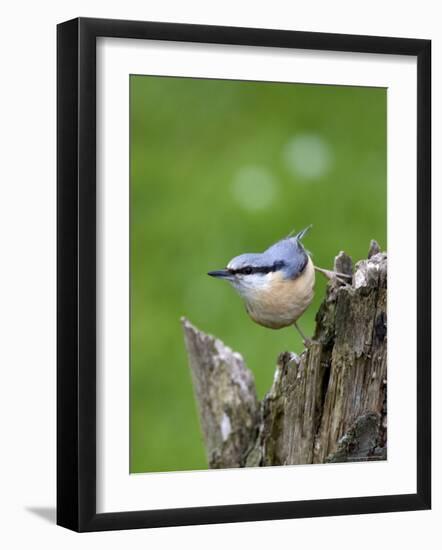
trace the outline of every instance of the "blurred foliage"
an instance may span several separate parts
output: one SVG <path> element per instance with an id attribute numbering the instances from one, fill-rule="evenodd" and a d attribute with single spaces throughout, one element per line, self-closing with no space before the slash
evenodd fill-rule
<path id="1" fill-rule="evenodd" d="M 370 239 L 375 237 L 386 250 L 386 89 L 140 76 L 130 76 L 131 239 L 131 472 L 202 469 L 207 468 L 180 323 L 183 314 L 201 329 L 216 335 L 232 348 L 242 353 L 255 376 L 260 397 L 270 388 L 278 352 L 289 349 L 300 352 L 303 346 L 294 328 L 271 331 L 249 321 L 240 298 L 226 282 L 209 278 L 206 271 L 224 267 L 230 258 L 244 252 L 259 252 L 292 231 L 314 224 L 304 242 L 317 265 L 330 268 L 336 253 L 343 249 L 356 260 L 366 256 Z M 315 301 L 299 322 L 308 335 L 314 331 L 314 317 L 324 293 L 325 281 L 318 277 Z"/>

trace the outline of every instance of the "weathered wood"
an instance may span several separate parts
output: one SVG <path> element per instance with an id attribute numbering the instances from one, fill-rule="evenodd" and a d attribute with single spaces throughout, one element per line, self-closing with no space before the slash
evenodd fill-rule
<path id="1" fill-rule="evenodd" d="M 259 404 L 257 398 L 253 374 L 246 366 L 240 354 L 234 352 L 219 340 L 198 330 L 187 319 L 182 319 L 182 323 L 202 429 L 204 437 L 208 462 L 211 468 L 243 467 L 250 446 L 257 434 Z"/>
<path id="2" fill-rule="evenodd" d="M 353 285 L 340 288 L 336 294 L 333 306 L 334 318 L 320 319 L 317 325 L 317 333 L 321 341 L 320 333 L 328 322 L 332 322 L 334 327 L 333 346 L 330 359 L 330 376 L 324 402 L 322 418 L 315 442 L 314 462 L 324 462 L 328 455 L 335 452 L 339 441 L 351 427 L 358 417 L 369 412 L 381 414 L 386 396 L 386 371 L 387 367 L 386 338 L 386 255 L 378 253 L 367 260 L 359 262 L 356 266 Z"/>
<path id="3" fill-rule="evenodd" d="M 376 240 L 371 240 L 369 249 L 368 254 L 368 259 L 369 259 L 373 256 L 381 252 L 380 246 L 379 245 Z"/>
<path id="4" fill-rule="evenodd" d="M 240 355 L 231 351 L 218 340 L 199 331 L 187 321 L 183 321 L 186 342 L 210 467 L 231 467 L 338 462 L 385 459 L 387 444 L 387 413 L 386 409 L 387 375 L 386 301 L 387 297 L 387 254 L 379 252 L 379 245 L 372 240 L 368 259 L 357 262 L 351 284 L 344 285 L 338 280 L 330 282 L 316 318 L 316 329 L 311 346 L 299 356 L 289 352 L 282 353 L 278 360 L 272 387 L 260 404 L 257 400 L 253 378 Z M 352 260 L 342 252 L 335 259 L 334 268 L 338 273 L 352 274 Z"/>
<path id="5" fill-rule="evenodd" d="M 263 401 L 259 436 L 257 442 L 260 449 L 259 456 L 255 447 L 255 465 L 265 466 L 270 465 L 299 464 L 305 464 L 313 462 L 313 453 L 316 433 L 320 424 L 323 402 L 323 384 L 328 372 L 321 363 L 322 357 L 321 345 L 313 342 L 308 353 L 298 357 L 286 352 L 280 355 L 272 388 Z M 247 465 L 252 465 L 250 459 Z"/>

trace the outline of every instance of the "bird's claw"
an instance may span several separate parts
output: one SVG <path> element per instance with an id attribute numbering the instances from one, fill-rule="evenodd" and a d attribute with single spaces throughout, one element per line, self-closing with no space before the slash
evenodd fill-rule
<path id="1" fill-rule="evenodd" d="M 315 267 L 316 270 L 324 275 L 329 281 L 334 282 L 338 282 L 344 286 L 351 286 L 352 275 L 324 269 L 316 266 Z"/>
<path id="2" fill-rule="evenodd" d="M 335 276 L 332 280 L 332 281 L 336 281 L 340 283 L 341 283 L 342 286 L 347 287 L 352 286 L 350 285 L 352 284 L 338 276 Z"/>
<path id="3" fill-rule="evenodd" d="M 303 344 L 306 349 L 308 349 L 313 346 L 311 345 L 318 344 L 318 341 L 315 340 L 310 338 L 307 338 L 303 340 Z"/>

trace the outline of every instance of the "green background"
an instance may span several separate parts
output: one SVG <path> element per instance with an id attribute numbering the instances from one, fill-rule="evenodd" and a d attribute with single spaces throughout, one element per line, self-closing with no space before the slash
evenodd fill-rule
<path id="1" fill-rule="evenodd" d="M 370 239 L 375 237 L 386 250 L 386 89 L 137 76 L 130 76 L 131 243 L 131 472 L 207 469 L 179 317 L 184 315 L 201 329 L 215 335 L 244 356 L 255 376 L 259 397 L 271 387 L 277 354 L 285 350 L 302 351 L 302 342 L 293 327 L 274 332 L 250 322 L 239 297 L 226 282 L 207 277 L 207 271 L 224 267 L 231 258 L 244 252 L 260 252 L 292 231 L 314 224 L 304 243 L 318 266 L 331 268 L 335 254 L 343 249 L 356 260 L 366 256 Z M 320 275 L 317 280 L 315 301 L 299 322 L 305 333 L 313 334 L 315 313 L 324 294 L 325 282 Z"/>

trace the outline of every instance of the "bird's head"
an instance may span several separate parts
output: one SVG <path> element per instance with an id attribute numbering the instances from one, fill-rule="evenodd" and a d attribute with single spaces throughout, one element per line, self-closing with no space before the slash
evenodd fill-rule
<path id="1" fill-rule="evenodd" d="M 260 254 L 256 253 L 247 253 L 236 257 L 230 261 L 225 269 L 209 272 L 210 276 L 227 280 L 242 296 L 247 297 L 249 293 L 258 291 L 268 285 L 276 272 L 284 270 L 285 265 L 282 259 L 279 260 L 264 253 Z"/>
<path id="2" fill-rule="evenodd" d="M 295 279 L 303 270 L 309 258 L 300 241 L 306 230 L 295 236 L 281 240 L 262 253 L 246 253 L 235 257 L 230 261 L 225 269 L 208 272 L 210 276 L 226 280 L 245 298 L 270 286 L 275 281 Z"/>

